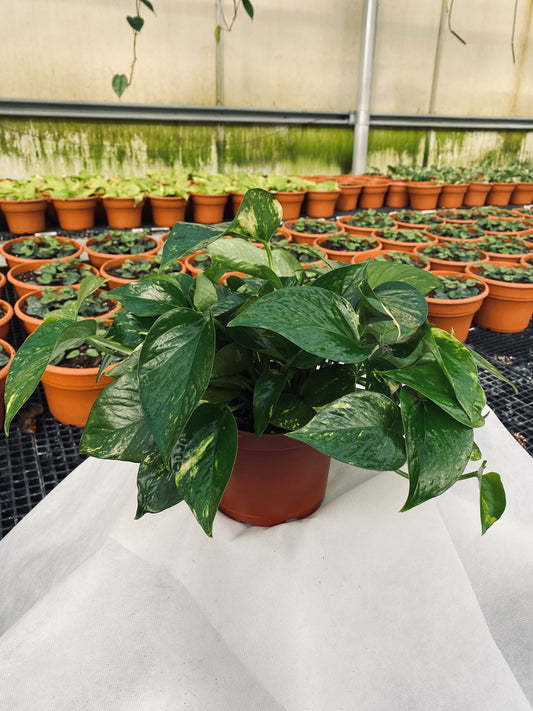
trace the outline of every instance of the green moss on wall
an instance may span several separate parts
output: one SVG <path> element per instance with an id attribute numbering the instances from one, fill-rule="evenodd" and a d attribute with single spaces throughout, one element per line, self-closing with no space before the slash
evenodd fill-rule
<path id="1" fill-rule="evenodd" d="M 223 170 L 270 171 L 302 174 L 345 173 L 351 170 L 353 143 L 353 127 L 341 128 L 309 126 L 199 125 L 113 122 L 105 121 L 67 121 L 11 119 L 0 122 L 0 177 L 25 177 L 38 173 L 72 174 L 84 170 L 108 175 L 119 174 L 143 174 L 150 170 L 171 168 L 214 172 Z M 461 132 L 388 129 L 370 130 L 367 165 L 386 170 L 387 165 L 405 164 L 474 165 L 487 160 L 499 164 L 533 157 L 527 154 L 529 135 L 523 132 Z"/>

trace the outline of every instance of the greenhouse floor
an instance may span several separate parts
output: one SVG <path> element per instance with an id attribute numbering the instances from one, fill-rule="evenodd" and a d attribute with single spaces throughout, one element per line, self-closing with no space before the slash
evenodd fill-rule
<path id="1" fill-rule="evenodd" d="M 54 419 L 48 409 L 43 389 L 40 385 L 30 401 L 42 406 L 42 414 L 38 414 L 33 423 L 14 419 L 9 437 L 0 432 L 0 539 L 4 536 L 37 504 L 85 458 L 77 449 L 82 429 L 61 424 Z M 528 452 L 533 456 L 533 323 L 526 331 L 516 334 L 497 333 L 473 327 L 466 342 L 499 369 L 517 388 L 517 393 L 507 384 L 484 371 L 480 372 L 480 380 L 487 394 L 488 403 L 509 431 Z M 15 317 L 11 322 L 8 341 L 18 348 L 25 336 L 21 323 Z M 13 304 L 17 298 L 9 283 L 4 290 L 4 299 Z M 87 238 L 91 232 L 70 234 L 77 238 Z M 0 232 L 0 242 L 13 236 L 7 232 Z M 69 234 L 58 229 L 57 234 Z"/>

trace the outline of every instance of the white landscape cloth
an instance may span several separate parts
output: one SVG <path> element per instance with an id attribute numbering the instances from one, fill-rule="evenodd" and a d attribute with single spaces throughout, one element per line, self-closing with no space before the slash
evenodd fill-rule
<path id="1" fill-rule="evenodd" d="M 443 496 L 406 513 L 398 513 L 407 493 L 407 482 L 394 474 L 366 472 L 334 462 L 325 502 L 311 518 L 266 529 L 245 526 L 218 514 L 212 540 L 205 536 L 185 504 L 135 522 L 136 466 L 89 459 L 76 469 L 0 543 L 0 709 L 10 711 L 150 711 L 191 709 L 195 711 L 531 711 L 533 696 L 533 461 L 492 414 L 476 438 L 493 469 L 501 473 L 509 496 L 506 514 L 483 538 L 480 534 L 476 480 L 465 481 Z"/>

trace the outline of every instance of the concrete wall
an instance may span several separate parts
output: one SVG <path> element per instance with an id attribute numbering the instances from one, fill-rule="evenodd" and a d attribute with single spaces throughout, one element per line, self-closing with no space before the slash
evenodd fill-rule
<path id="1" fill-rule="evenodd" d="M 520 0 L 515 35 L 516 64 L 512 64 L 511 43 L 514 0 L 455 0 L 453 26 L 468 44 L 461 44 L 442 23 L 441 0 L 380 0 L 371 111 L 379 113 L 427 113 L 486 116 L 531 116 L 533 112 L 533 74 L 530 70 L 533 50 L 533 0 Z M 94 122 L 69 122 L 12 119 L 0 121 L 0 174 L 14 177 L 39 172 L 74 172 L 81 168 L 106 172 L 134 172 L 172 164 L 205 168 L 283 169 L 308 173 L 350 169 L 351 130 L 271 127 L 228 127 L 223 141 L 216 140 L 215 127 Z M 237 107 L 350 111 L 355 109 L 363 0 L 254 0 L 255 18 L 252 23 L 242 9 L 232 32 L 224 35 L 224 104 Z M 132 33 L 124 17 L 135 12 L 135 0 L 18 0 L 2 10 L 4 48 L 1 93 L 4 98 L 19 98 L 117 102 L 110 83 L 114 73 L 128 73 L 132 57 Z M 143 7 L 145 25 L 137 41 L 138 60 L 132 86 L 124 93 L 124 102 L 213 106 L 216 94 L 215 0 L 153 0 L 156 17 Z M 475 133 L 437 133 L 372 130 L 368 164 L 384 167 L 389 163 L 427 161 L 471 165 L 487 157 L 531 158 L 533 141 L 527 134 Z"/>

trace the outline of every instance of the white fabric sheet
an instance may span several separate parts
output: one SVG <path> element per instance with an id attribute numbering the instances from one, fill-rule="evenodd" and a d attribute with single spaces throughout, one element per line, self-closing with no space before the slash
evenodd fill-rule
<path id="1" fill-rule="evenodd" d="M 135 522 L 136 466 L 90 459 L 79 466 L 0 543 L 0 709 L 7 711 L 148 711 L 192 709 L 196 711 L 445 711 L 531 711 L 533 699 L 533 461 L 492 414 L 476 438 L 492 468 L 502 474 L 509 500 L 503 519 L 481 538 L 476 480 L 465 481 L 440 498 L 406 513 L 398 513 L 406 496 L 407 482 L 394 474 L 367 472 L 333 462 L 325 503 L 310 518 L 267 529 L 246 526 L 218 514 L 212 539 L 206 538 L 185 504 Z"/>

